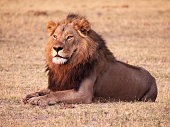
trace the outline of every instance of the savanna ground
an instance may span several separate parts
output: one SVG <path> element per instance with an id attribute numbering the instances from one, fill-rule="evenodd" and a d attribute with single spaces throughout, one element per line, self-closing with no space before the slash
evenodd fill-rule
<path id="1" fill-rule="evenodd" d="M 93 126 L 100 127 L 113 126 L 146 127 L 166 127 L 170 126 L 170 1 L 166 0 L 121 0 L 117 1 L 105 0 L 83 0 L 79 1 L 63 0 L 45 0 L 1 0 L 0 3 L 0 90 L 0 126 L 5 127 L 19 127 L 36 126 L 40 127 L 73 126 Z M 64 108 L 60 105 L 50 106 L 45 109 L 29 105 L 22 105 L 20 100 L 27 94 L 47 87 L 47 77 L 45 71 L 45 56 L 44 49 L 48 39 L 48 35 L 45 29 L 46 23 L 50 20 L 58 20 L 65 16 L 70 12 L 75 12 L 86 16 L 92 24 L 92 28 L 98 32 L 106 41 L 109 48 L 118 59 L 133 65 L 142 66 L 151 72 L 154 77 L 156 77 L 158 89 L 158 96 L 155 103 L 147 102 L 148 103 L 140 102 L 122 102 L 102 103 L 84 104 L 74 105 L 76 108 Z"/>

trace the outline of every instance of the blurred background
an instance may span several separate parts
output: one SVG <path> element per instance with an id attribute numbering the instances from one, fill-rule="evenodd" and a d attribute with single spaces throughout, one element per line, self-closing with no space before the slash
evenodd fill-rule
<path id="1" fill-rule="evenodd" d="M 60 112 L 62 121 L 58 124 L 54 123 L 54 126 L 59 125 L 63 126 L 72 121 L 73 126 L 80 125 L 75 123 L 76 119 L 83 121 L 91 126 L 91 121 L 94 116 L 93 122 L 98 126 L 102 126 L 100 122 L 102 118 L 104 125 L 111 125 L 113 117 L 114 119 L 113 125 L 118 126 L 124 125 L 135 126 L 167 126 L 169 125 L 170 87 L 169 88 L 170 80 L 170 0 L 0 0 L 0 89 L 0 126 L 23 126 L 28 124 L 33 125 L 42 125 L 42 121 L 35 121 L 36 118 L 39 120 L 39 117 L 30 117 L 33 113 L 33 116 L 44 116 L 41 113 L 41 109 L 34 109 L 32 113 L 32 108 L 28 106 L 26 108 L 20 104 L 20 100 L 27 94 L 47 87 L 47 78 L 46 73 L 44 73 L 46 63 L 44 50 L 48 40 L 48 35 L 45 28 L 47 23 L 52 20 L 56 22 L 67 16 L 68 13 L 76 13 L 85 16 L 91 24 L 93 30 L 100 34 L 106 41 L 107 45 L 119 61 L 121 60 L 127 63 L 143 67 L 150 71 L 152 75 L 156 78 L 158 86 L 158 93 L 157 103 L 152 104 L 148 103 L 143 104 L 137 103 L 130 104 L 120 103 L 115 107 L 115 103 L 111 104 L 105 104 L 97 105 L 93 104 L 89 108 L 88 105 L 84 105 L 85 109 L 90 108 L 87 112 L 87 116 L 81 116 L 83 113 L 82 107 L 77 106 L 78 110 L 72 110 L 72 113 L 64 112 Z M 103 113 L 113 109 L 114 110 L 113 114 L 107 115 Z M 54 121 L 48 114 L 48 113 L 44 113 L 49 117 L 44 120 Z M 46 110 L 55 114 L 54 107 Z M 103 111 L 98 114 L 101 105 L 103 106 Z M 74 112 L 81 112 L 77 115 L 73 115 Z M 93 116 L 93 111 L 98 112 Z M 122 110 L 118 114 L 117 110 Z M 65 117 L 72 115 L 72 117 Z"/>

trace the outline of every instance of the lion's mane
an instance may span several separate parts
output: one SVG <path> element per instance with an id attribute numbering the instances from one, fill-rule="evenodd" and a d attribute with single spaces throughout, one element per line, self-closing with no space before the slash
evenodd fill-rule
<path id="1" fill-rule="evenodd" d="M 107 59 L 115 60 L 114 56 L 112 54 L 107 48 L 104 41 L 101 36 L 91 29 L 86 33 L 83 34 L 85 34 L 93 41 L 89 43 L 93 43 L 92 46 L 95 45 L 97 45 L 96 49 L 92 56 L 87 56 L 79 63 L 70 64 L 58 65 L 52 66 L 53 63 L 47 59 L 47 66 L 46 70 L 48 73 L 48 88 L 53 91 L 58 91 L 72 89 L 78 90 L 80 86 L 81 81 L 90 74 L 95 67 L 100 61 L 104 57 Z M 66 19 L 58 23 L 59 24 L 57 25 L 66 23 L 65 24 L 74 22 L 78 19 L 82 21 L 82 20 L 86 21 L 85 23 L 89 22 L 85 19 L 86 18 L 75 14 L 69 14 L 66 18 Z M 83 23 L 78 27 L 74 27 L 75 30 L 80 29 L 82 28 L 80 27 L 80 26 L 86 25 L 87 24 L 83 24 L 85 22 L 82 22 Z M 82 32 L 87 32 L 84 30 L 82 30 Z M 45 53 L 48 53 L 48 49 L 47 52 Z M 88 49 L 91 50 L 91 48 Z"/>

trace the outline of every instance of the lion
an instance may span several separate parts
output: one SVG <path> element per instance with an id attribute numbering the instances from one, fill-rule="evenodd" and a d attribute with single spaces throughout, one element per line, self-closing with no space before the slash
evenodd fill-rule
<path id="1" fill-rule="evenodd" d="M 157 96 L 157 88 L 155 79 L 148 71 L 143 68 L 127 64 L 116 59 L 109 49 L 107 47 L 104 41 L 101 36 L 91 29 L 91 25 L 88 20 L 84 17 L 76 14 L 69 14 L 65 19 L 59 22 L 55 22 L 51 21 L 47 24 L 46 28 L 49 34 L 49 40 L 45 50 L 46 52 L 46 58 L 47 66 L 46 70 L 48 73 L 48 88 L 28 95 L 23 99 L 24 104 L 29 103 L 27 104 L 42 106 L 52 105 L 60 102 L 65 103 L 82 103 L 87 104 L 91 103 L 97 99 L 105 100 L 118 101 L 155 101 Z"/>

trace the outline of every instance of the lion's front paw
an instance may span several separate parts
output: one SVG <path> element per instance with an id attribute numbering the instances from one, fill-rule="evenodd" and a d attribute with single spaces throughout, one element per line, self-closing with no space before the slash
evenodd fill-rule
<path id="1" fill-rule="evenodd" d="M 36 96 L 33 96 L 35 95 L 30 94 L 28 95 L 24 98 L 23 97 L 22 101 L 24 104 L 28 103 L 28 100 Z"/>
<path id="2" fill-rule="evenodd" d="M 27 101 L 28 103 L 32 105 L 36 105 L 42 107 L 46 106 L 47 105 L 48 105 L 47 99 L 43 98 L 45 97 L 40 96 L 39 97 L 35 97 L 31 98 L 28 100 Z"/>

